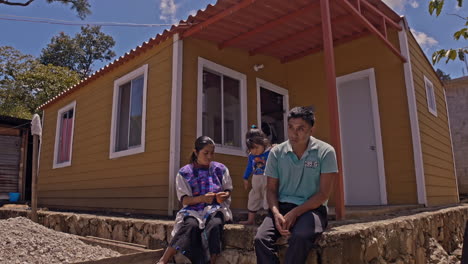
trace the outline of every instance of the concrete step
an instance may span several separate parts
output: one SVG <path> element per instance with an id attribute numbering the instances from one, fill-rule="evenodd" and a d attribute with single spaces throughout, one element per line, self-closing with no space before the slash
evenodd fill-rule
<path id="1" fill-rule="evenodd" d="M 345 206 L 345 218 L 348 220 L 366 220 L 364 219 L 380 216 L 390 215 L 423 207 L 422 205 L 383 205 L 379 206 Z M 240 221 L 246 220 L 248 216 L 248 210 L 244 209 L 232 209 L 233 215 L 234 223 L 238 223 Z M 260 225 L 264 219 L 268 214 L 266 210 L 261 210 L 257 212 L 255 220 L 256 225 Z M 335 207 L 330 206 L 328 212 L 328 219 L 332 221 L 336 220 Z"/>

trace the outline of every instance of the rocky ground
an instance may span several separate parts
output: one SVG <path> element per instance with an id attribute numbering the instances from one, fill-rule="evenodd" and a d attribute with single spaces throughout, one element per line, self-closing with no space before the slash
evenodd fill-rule
<path id="1" fill-rule="evenodd" d="M 17 264 L 64 263 L 72 263 L 76 262 L 94 260 L 110 257 L 120 256 L 120 253 L 104 248 L 88 245 L 81 241 L 75 236 L 49 229 L 41 225 L 37 224 L 26 218 L 22 217 L 18 217 L 5 220 L 0 220 L 0 263 Z"/>

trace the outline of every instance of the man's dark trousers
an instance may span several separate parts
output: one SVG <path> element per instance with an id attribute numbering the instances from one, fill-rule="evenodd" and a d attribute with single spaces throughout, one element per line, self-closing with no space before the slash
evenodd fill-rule
<path id="1" fill-rule="evenodd" d="M 305 263 L 310 250 L 311 250 L 314 245 L 316 239 L 325 229 L 327 225 L 327 208 L 323 205 L 315 209 L 307 212 L 298 217 L 294 225 L 291 230 L 291 235 L 288 242 L 289 246 L 286 253 L 285 264 L 296 264 Z M 279 260 L 277 256 L 277 247 L 275 244 L 277 240 L 281 235 L 276 229 L 273 215 L 270 210 L 269 214 L 258 229 L 254 240 L 257 263 L 262 264 L 268 264 L 279 263 Z M 279 203 L 279 211 L 283 216 L 297 206 L 297 205 L 290 203 Z"/>

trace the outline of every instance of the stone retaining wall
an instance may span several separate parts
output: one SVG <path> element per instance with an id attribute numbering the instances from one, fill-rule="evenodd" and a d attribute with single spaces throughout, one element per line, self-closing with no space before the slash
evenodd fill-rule
<path id="1" fill-rule="evenodd" d="M 307 263 L 337 264 L 378 263 L 413 263 L 417 264 L 430 263 L 455 263 L 455 257 L 448 255 L 461 246 L 465 224 L 468 218 L 468 204 L 454 207 L 384 220 L 364 223 L 350 224 L 336 226 L 325 232 L 318 242 L 318 247 L 311 252 Z M 172 221 L 131 219 L 127 218 L 98 216 L 86 214 L 81 214 L 40 211 L 38 215 L 40 224 L 55 230 L 82 236 L 93 236 L 140 244 L 154 249 L 166 246 L 171 237 Z M 237 263 L 255 263 L 255 255 L 253 251 L 253 238 L 256 231 L 256 227 L 246 227 L 239 225 L 225 225 L 225 242 L 226 248 L 223 252 L 219 262 L 232 264 Z M 30 211 L 5 209 L 0 208 L 0 219 L 29 215 Z M 282 245 L 279 255 L 284 255 L 286 245 Z"/>

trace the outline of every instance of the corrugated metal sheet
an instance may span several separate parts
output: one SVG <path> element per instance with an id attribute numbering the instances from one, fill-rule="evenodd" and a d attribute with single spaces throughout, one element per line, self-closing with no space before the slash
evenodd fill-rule
<path id="1" fill-rule="evenodd" d="M 0 136 L 0 194 L 5 193 L 18 191 L 18 186 L 19 168 L 21 148 L 21 137 L 15 136 Z"/>

